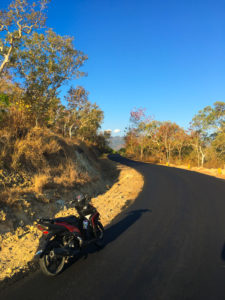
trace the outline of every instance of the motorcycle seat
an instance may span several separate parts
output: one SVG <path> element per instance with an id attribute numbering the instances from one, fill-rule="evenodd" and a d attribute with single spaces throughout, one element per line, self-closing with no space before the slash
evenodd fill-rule
<path id="1" fill-rule="evenodd" d="M 75 216 L 71 215 L 72 216 L 64 217 L 56 218 L 55 217 L 54 222 L 65 222 L 71 224 L 76 224 L 80 221 Z"/>

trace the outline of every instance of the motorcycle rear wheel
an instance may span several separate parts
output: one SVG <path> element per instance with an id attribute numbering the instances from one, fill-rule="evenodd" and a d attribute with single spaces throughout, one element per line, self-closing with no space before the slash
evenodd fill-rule
<path id="1" fill-rule="evenodd" d="M 62 270 L 65 264 L 65 257 L 61 256 L 58 256 L 54 255 L 54 250 L 52 249 L 61 247 L 60 243 L 56 241 L 53 241 L 49 243 L 47 252 L 42 256 L 39 260 L 40 267 L 43 273 L 48 276 L 55 276 L 59 274 Z"/>

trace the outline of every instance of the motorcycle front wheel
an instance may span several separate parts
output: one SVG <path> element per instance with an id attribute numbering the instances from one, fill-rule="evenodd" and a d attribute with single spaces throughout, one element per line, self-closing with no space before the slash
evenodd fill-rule
<path id="1" fill-rule="evenodd" d="M 64 266 L 65 262 L 65 257 L 61 256 L 58 256 L 54 254 L 54 248 L 59 248 L 61 247 L 60 243 L 56 241 L 53 241 L 49 243 L 47 250 L 39 260 L 40 267 L 43 273 L 48 276 L 55 276 L 59 274 L 62 270 Z"/>

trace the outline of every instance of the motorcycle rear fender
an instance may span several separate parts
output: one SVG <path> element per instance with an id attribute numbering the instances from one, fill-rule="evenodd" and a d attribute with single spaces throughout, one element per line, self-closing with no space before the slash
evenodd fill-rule
<path id="1" fill-rule="evenodd" d="M 94 229 L 95 227 L 95 225 L 98 221 L 100 217 L 100 215 L 97 211 L 91 218 L 91 224 Z"/>

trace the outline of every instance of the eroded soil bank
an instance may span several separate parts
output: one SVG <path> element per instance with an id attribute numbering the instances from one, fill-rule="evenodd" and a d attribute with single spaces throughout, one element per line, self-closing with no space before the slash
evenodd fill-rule
<path id="1" fill-rule="evenodd" d="M 135 161 L 147 163 L 152 164 L 160 165 L 170 167 L 178 168 L 187 170 L 204 174 L 215 177 L 223 179 L 225 179 L 225 165 L 224 168 L 214 168 L 196 167 L 188 165 L 182 165 L 170 163 L 171 164 L 160 163 L 156 163 L 146 160 L 140 160 L 136 158 L 130 157 L 132 156 L 128 156 L 126 157 Z"/>
<path id="2" fill-rule="evenodd" d="M 170 164 L 169 167 L 173 167 L 177 168 L 184 169 L 191 171 L 200 173 L 208 175 L 219 178 L 224 179 L 225 179 L 225 169 L 217 168 L 212 168 L 210 169 L 202 167 L 191 167 L 183 165 L 180 165 Z M 165 165 L 163 166 L 167 166 L 169 165 Z"/>
<path id="3" fill-rule="evenodd" d="M 20 226 L 14 231 L 10 231 L 0 235 L 0 277 L 1 283 L 0 287 L 5 285 L 24 276 L 29 270 L 33 270 L 37 268 L 37 266 L 33 261 L 34 255 L 37 249 L 42 233 L 36 228 L 36 224 L 34 221 L 32 224 L 24 226 Z M 106 186 L 107 191 L 92 199 L 93 205 L 97 208 L 101 215 L 101 220 L 104 226 L 105 225 L 109 224 L 121 211 L 135 200 L 142 189 L 144 184 L 143 176 L 132 168 L 113 162 L 106 160 L 103 163 L 103 172 L 108 173 L 111 177 L 111 184 Z M 69 192 L 64 198 L 57 200 L 55 204 L 49 204 L 49 207 L 45 215 L 51 217 L 58 217 L 76 214 L 76 210 L 72 207 L 69 206 L 69 202 L 73 196 L 73 192 Z M 54 205 L 60 207 L 56 213 L 52 215 Z M 108 183 L 110 181 L 108 177 Z"/>

